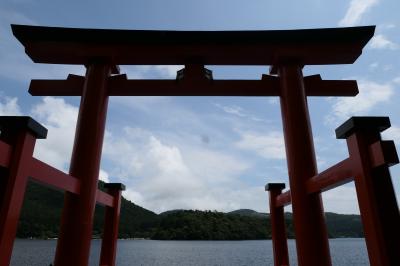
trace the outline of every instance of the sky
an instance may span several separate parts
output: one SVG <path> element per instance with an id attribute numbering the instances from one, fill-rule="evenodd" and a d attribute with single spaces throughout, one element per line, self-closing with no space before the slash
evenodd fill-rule
<path id="1" fill-rule="evenodd" d="M 47 140 L 38 140 L 34 156 L 59 169 L 68 172 L 79 105 L 79 97 L 33 97 L 27 92 L 30 80 L 34 78 L 49 79 L 65 79 L 69 73 L 83 75 L 85 71 L 82 66 L 35 64 L 25 55 L 23 48 L 11 34 L 10 24 L 91 28 L 185 30 L 261 30 L 340 27 L 376 25 L 376 33 L 354 65 L 308 66 L 304 68 L 304 75 L 319 74 L 325 79 L 357 79 L 360 92 L 355 98 L 309 97 L 309 106 L 319 172 L 348 157 L 346 142 L 335 138 L 334 129 L 353 115 L 389 116 L 393 126 L 383 134 L 384 138 L 394 140 L 398 149 L 400 144 L 399 90 L 400 86 L 400 20 L 398 14 L 400 3 L 396 0 L 371 0 L 331 1 L 311 0 L 295 1 L 183 0 L 108 1 L 1 0 L 0 5 L 0 115 L 30 115 L 49 130 Z M 137 204 L 158 213 L 172 209 L 191 209 L 229 211 L 245 208 L 268 213 L 268 198 L 263 186 L 270 182 L 288 182 L 279 99 L 274 97 L 110 97 L 101 167 L 100 179 L 109 182 L 123 182 L 128 189 L 122 195 Z M 359 213 L 353 182 L 322 194 L 325 211 L 344 213 Z M 176 72 L 183 66 L 121 66 L 121 73 L 126 73 L 129 78 L 175 78 Z M 250 67 L 208 66 L 213 72 L 214 78 L 260 79 L 262 74 L 268 73 L 269 66 Z M 393 166 L 391 172 L 396 194 L 400 198 L 400 166 Z"/>

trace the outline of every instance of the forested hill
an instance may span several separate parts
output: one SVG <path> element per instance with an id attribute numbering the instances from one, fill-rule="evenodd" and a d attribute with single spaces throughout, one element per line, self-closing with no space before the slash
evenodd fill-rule
<path id="1" fill-rule="evenodd" d="M 30 182 L 28 186 L 20 219 L 17 236 L 23 238 L 56 238 L 58 234 L 64 195 L 61 192 Z M 158 226 L 159 222 L 159 216 L 155 213 L 141 207 L 123 198 L 121 203 L 120 230 L 120 237 L 124 238 L 139 237 L 143 237 L 147 238 L 151 236 L 152 230 Z M 93 230 L 94 237 L 100 237 L 103 228 L 104 212 L 104 207 L 96 205 L 95 216 Z M 99 187 L 101 190 L 104 184 L 100 182 Z"/>
<path id="2" fill-rule="evenodd" d="M 271 239 L 271 232 L 269 214 L 246 209 L 238 210 L 228 213 L 209 211 L 172 210 L 158 215 L 123 198 L 121 207 L 120 238 L 147 238 L 165 240 L 232 240 L 255 239 Z M 23 238 L 56 238 L 58 234 L 63 198 L 62 193 L 31 182 L 27 190 L 19 224 L 17 236 Z M 363 237 L 360 215 L 344 215 L 326 212 L 327 224 L 330 237 Z M 100 237 L 103 226 L 104 208 L 98 205 L 96 208 L 93 232 L 94 237 Z M 291 213 L 285 213 L 288 237 L 294 238 Z M 98 186 L 102 188 L 102 183 Z"/>

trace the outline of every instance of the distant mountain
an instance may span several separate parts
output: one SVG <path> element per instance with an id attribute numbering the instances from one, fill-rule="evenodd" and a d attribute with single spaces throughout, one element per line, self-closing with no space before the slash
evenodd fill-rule
<path id="1" fill-rule="evenodd" d="M 269 214 L 257 212 L 250 209 L 241 209 L 226 213 L 214 211 L 172 210 L 157 214 L 141 207 L 123 198 L 121 208 L 119 238 L 132 238 L 136 237 L 166 240 L 170 239 L 181 240 L 233 240 L 256 239 L 269 239 L 271 235 L 270 221 Z M 23 238 L 54 238 L 58 236 L 61 213 L 64 198 L 63 193 L 34 183 L 29 183 L 27 189 L 19 223 L 17 236 Z M 360 215 L 346 215 L 331 213 L 326 213 L 326 218 L 329 236 L 333 238 L 338 237 L 363 237 Z M 101 237 L 104 217 L 104 207 L 96 206 L 93 230 L 94 237 Z M 287 229 L 288 238 L 294 238 L 294 233 L 291 213 L 285 213 L 285 218 Z M 103 185 L 101 181 L 98 188 L 103 189 Z"/>
<path id="2" fill-rule="evenodd" d="M 152 238 L 162 240 L 233 240 L 256 239 L 267 239 L 271 237 L 269 219 L 233 214 L 229 214 L 213 211 L 202 211 L 184 210 L 182 211 L 174 212 L 164 216 L 161 220 L 159 225 Z"/>
<path id="3" fill-rule="evenodd" d="M 26 238 L 32 237 L 35 238 L 56 238 L 58 235 L 64 196 L 62 192 L 31 182 L 28 185 L 19 222 L 17 237 Z M 123 198 L 121 204 L 120 229 L 119 236 L 123 238 L 138 237 L 150 237 L 154 229 L 158 226 L 159 220 L 159 216 L 153 212 L 145 209 Z M 94 237 L 99 237 L 103 231 L 104 211 L 104 207 L 97 205 L 95 212 L 93 231 Z M 99 188 L 103 189 L 103 182 L 99 182 Z"/>
<path id="4" fill-rule="evenodd" d="M 164 216 L 178 212 L 183 211 L 185 210 L 182 209 L 173 209 L 175 210 L 170 210 L 163 212 L 159 213 L 159 216 Z"/>
<path id="5" fill-rule="evenodd" d="M 360 215 L 351 215 L 339 214 L 327 212 L 325 214 L 329 236 L 333 238 L 348 237 L 355 237 L 353 238 L 363 237 L 363 230 Z"/>
<path id="6" fill-rule="evenodd" d="M 257 217 L 269 217 L 269 214 L 265 213 L 261 213 L 250 209 L 239 209 L 234 211 L 228 212 L 228 214 L 240 215 L 244 216 Z"/>

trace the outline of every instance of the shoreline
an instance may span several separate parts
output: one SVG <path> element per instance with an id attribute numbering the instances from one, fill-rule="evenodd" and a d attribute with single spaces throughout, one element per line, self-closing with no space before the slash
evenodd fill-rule
<path id="1" fill-rule="evenodd" d="M 214 242 L 231 241 L 238 241 L 236 242 L 245 241 L 261 241 L 272 240 L 271 238 L 265 239 L 237 239 L 227 240 L 229 239 L 221 240 L 214 240 L 194 239 L 181 240 L 173 239 L 162 239 L 138 238 L 118 238 L 118 240 L 129 241 L 129 240 L 140 241 L 179 241 L 177 242 L 183 241 L 181 242 L 188 241 L 210 241 Z M 58 238 L 16 238 L 16 240 L 41 240 L 45 241 L 50 240 L 58 240 Z M 332 238 L 329 238 L 329 240 L 338 239 L 366 239 L 363 237 L 336 237 Z M 100 238 L 92 238 L 92 240 L 103 240 Z M 287 238 L 287 240 L 296 240 L 293 238 Z"/>

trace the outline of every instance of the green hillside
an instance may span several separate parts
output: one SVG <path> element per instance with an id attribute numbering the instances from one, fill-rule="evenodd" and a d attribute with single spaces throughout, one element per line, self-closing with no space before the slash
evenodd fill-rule
<path id="1" fill-rule="evenodd" d="M 186 210 L 184 211 L 177 211 L 164 216 L 152 238 L 155 239 L 165 240 L 169 239 L 178 240 L 189 240 L 193 239 L 200 240 L 231 240 L 254 239 L 263 239 L 270 238 L 271 236 L 269 220 L 265 219 L 255 218 L 250 216 L 234 215 L 229 215 L 219 212 Z"/>
<path id="2" fill-rule="evenodd" d="M 61 211 L 63 206 L 63 193 L 32 182 L 30 182 L 27 189 L 18 228 L 17 237 L 26 238 L 32 237 L 35 238 L 55 238 L 58 234 L 61 215 Z M 150 237 L 153 230 L 158 225 L 159 221 L 158 215 L 135 204 L 123 198 L 121 203 L 120 232 L 120 237 L 124 238 L 137 237 Z M 99 237 L 102 231 L 104 216 L 104 207 L 98 205 L 96 207 L 93 231 L 94 237 Z M 100 182 L 99 187 L 101 190 L 104 184 Z"/>
<path id="3" fill-rule="evenodd" d="M 255 217 L 265 217 L 263 218 L 269 217 L 269 214 L 265 213 L 256 212 L 256 211 L 249 209 L 241 209 L 233 211 L 227 213 L 230 214 L 234 214 L 246 216 Z"/>
<path id="4" fill-rule="evenodd" d="M 147 238 L 163 240 L 232 240 L 255 239 L 271 239 L 271 232 L 269 214 L 247 209 L 238 210 L 227 213 L 212 211 L 173 210 L 162 213 L 158 215 L 135 204 L 123 198 L 122 200 L 119 237 L 124 238 Z M 20 219 L 17 236 L 21 238 L 56 238 L 58 234 L 63 200 L 63 193 L 31 182 L 28 186 Z M 327 224 L 330 237 L 363 237 L 360 215 L 344 215 L 332 213 L 326 213 Z M 93 233 L 94 237 L 100 237 L 102 232 L 104 213 L 104 207 L 96 206 Z M 294 233 L 291 213 L 285 213 L 288 237 L 294 239 Z M 102 189 L 103 183 L 99 183 L 99 188 Z"/>

